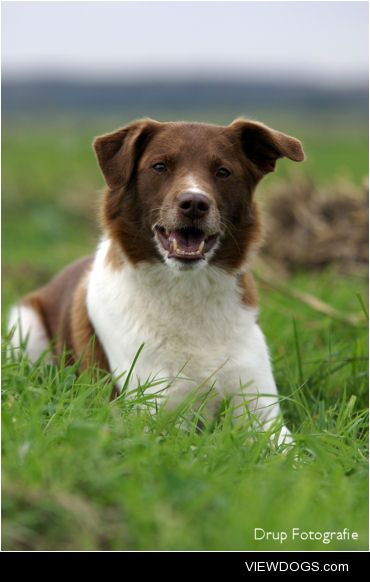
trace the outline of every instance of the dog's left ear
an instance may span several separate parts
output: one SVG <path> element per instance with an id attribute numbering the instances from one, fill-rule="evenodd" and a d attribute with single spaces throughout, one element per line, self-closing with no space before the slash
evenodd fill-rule
<path id="1" fill-rule="evenodd" d="M 131 123 L 124 127 L 117 130 L 112 133 L 95 138 L 93 145 L 101 171 L 109 188 L 113 190 L 126 186 L 129 182 L 134 172 L 138 160 L 148 142 L 155 131 L 161 124 L 151 119 L 143 119 Z"/>
<path id="2" fill-rule="evenodd" d="M 259 171 L 263 174 L 274 171 L 277 159 L 285 157 L 297 162 L 305 160 L 305 156 L 301 142 L 295 138 L 272 129 L 261 123 L 242 119 L 236 119 L 229 127 L 238 135 L 244 152 L 248 159 L 252 161 Z"/>

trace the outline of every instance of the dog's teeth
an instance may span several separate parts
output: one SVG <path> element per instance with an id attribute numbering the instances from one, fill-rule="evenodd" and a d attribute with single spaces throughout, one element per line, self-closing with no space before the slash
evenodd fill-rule
<path id="1" fill-rule="evenodd" d="M 205 245 L 205 241 L 203 240 L 200 244 L 197 252 L 200 254 L 202 253 Z"/>
<path id="2" fill-rule="evenodd" d="M 178 247 L 176 238 L 174 238 L 172 242 L 173 246 L 174 253 L 175 252 L 177 252 Z"/>

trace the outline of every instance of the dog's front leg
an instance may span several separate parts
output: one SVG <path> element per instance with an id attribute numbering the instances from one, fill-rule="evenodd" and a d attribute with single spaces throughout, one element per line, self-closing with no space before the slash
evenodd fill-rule
<path id="1" fill-rule="evenodd" d="M 233 415 L 236 422 L 245 422 L 253 415 L 252 425 L 258 429 L 269 430 L 276 426 L 276 430 L 272 435 L 273 440 L 277 439 L 277 445 L 288 444 L 292 442 L 290 432 L 286 426 L 282 425 L 282 417 L 279 402 L 279 398 L 272 371 L 268 350 L 264 336 L 259 326 L 255 325 L 249 338 L 242 350 L 240 350 L 237 359 L 233 357 L 229 363 L 233 368 L 231 376 L 234 384 L 230 385 L 230 376 L 227 383 L 228 387 L 226 393 L 231 399 L 233 410 Z"/>

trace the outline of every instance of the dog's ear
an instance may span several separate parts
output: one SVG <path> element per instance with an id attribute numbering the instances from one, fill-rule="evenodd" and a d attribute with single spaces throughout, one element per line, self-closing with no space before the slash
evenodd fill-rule
<path id="1" fill-rule="evenodd" d="M 145 147 L 150 139 L 161 124 L 151 119 L 143 119 L 132 123 L 111 133 L 95 138 L 93 145 L 98 161 L 101 170 L 108 186 L 112 190 L 125 186 L 129 183 L 134 171 L 138 160 Z"/>
<path id="2" fill-rule="evenodd" d="M 294 161 L 303 161 L 305 157 L 301 142 L 295 138 L 272 129 L 260 123 L 239 118 L 235 120 L 229 127 L 236 133 L 241 142 L 242 148 L 247 157 L 257 168 L 263 174 L 274 171 L 277 159 L 286 157 Z"/>

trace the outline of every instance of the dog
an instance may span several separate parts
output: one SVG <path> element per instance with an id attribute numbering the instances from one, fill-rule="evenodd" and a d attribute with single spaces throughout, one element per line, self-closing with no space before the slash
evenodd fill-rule
<path id="1" fill-rule="evenodd" d="M 226 127 L 204 123 L 160 122 L 150 119 L 137 120 L 111 133 L 96 138 L 93 145 L 106 185 L 101 212 L 103 236 L 94 257 L 84 258 L 69 266 L 43 287 L 29 294 L 10 311 L 9 327 L 13 330 L 12 345 L 16 350 L 27 337 L 26 350 L 31 361 L 36 361 L 51 345 L 54 356 L 59 357 L 66 349 L 70 364 L 79 360 L 81 367 L 96 366 L 114 375 L 118 393 L 139 348 L 143 345 L 129 384 L 162 378 L 166 381 L 160 396 L 166 408 L 176 407 L 192 394 L 199 398 L 212 389 L 214 396 L 207 401 L 206 410 L 212 417 L 223 398 L 230 399 L 235 418 L 243 418 L 251 411 L 263 430 L 268 430 L 281 416 L 267 345 L 258 323 L 257 293 L 249 266 L 262 241 L 262 226 L 255 194 L 256 186 L 265 175 L 275 169 L 276 161 L 284 157 L 297 162 L 304 159 L 302 144 L 297 139 L 274 130 L 261 123 L 239 118 Z M 289 441 L 289 430 L 283 426 L 279 432 L 279 443 Z M 158 388 L 149 384 L 148 392 L 157 392 Z"/>

